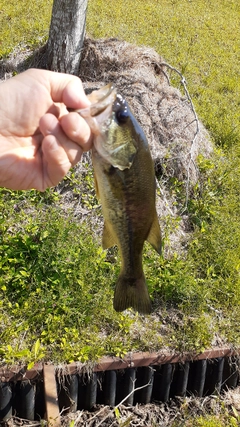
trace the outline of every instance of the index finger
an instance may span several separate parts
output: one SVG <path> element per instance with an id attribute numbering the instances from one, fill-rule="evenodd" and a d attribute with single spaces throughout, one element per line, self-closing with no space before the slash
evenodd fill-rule
<path id="1" fill-rule="evenodd" d="M 72 108 L 85 108 L 89 106 L 90 102 L 87 97 L 84 91 L 80 78 L 71 75 L 59 73 L 55 73 L 50 75 L 51 94 L 54 102 L 63 102 L 67 107 Z"/>

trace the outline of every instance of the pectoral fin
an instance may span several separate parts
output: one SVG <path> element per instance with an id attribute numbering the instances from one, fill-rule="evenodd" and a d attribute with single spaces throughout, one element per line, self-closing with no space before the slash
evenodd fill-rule
<path id="1" fill-rule="evenodd" d="M 116 245 L 116 242 L 110 230 L 107 222 L 105 220 L 103 231 L 102 241 L 102 245 L 103 249 L 106 249 L 115 245 Z"/>
<path id="2" fill-rule="evenodd" d="M 162 246 L 162 242 L 161 231 L 158 220 L 157 214 L 156 213 L 147 239 L 147 240 L 159 254 L 161 254 Z"/>

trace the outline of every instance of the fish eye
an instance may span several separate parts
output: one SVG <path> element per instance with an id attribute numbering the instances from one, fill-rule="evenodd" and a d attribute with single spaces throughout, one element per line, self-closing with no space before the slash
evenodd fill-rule
<path id="1" fill-rule="evenodd" d="M 119 124 L 123 124 L 127 122 L 129 116 L 128 111 L 127 109 L 122 109 L 121 111 L 121 109 L 116 112 L 116 118 Z"/>

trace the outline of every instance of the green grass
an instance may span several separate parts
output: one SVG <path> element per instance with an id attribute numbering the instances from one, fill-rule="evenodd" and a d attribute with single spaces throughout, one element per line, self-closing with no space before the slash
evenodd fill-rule
<path id="1" fill-rule="evenodd" d="M 237 0 L 221 0 L 217 2 L 206 0 L 191 1 L 187 0 L 139 1 L 117 2 L 89 0 L 87 32 L 94 37 L 118 37 L 134 43 L 152 46 L 172 65 L 184 73 L 198 114 L 218 147 L 215 158 L 210 161 L 199 159 L 203 179 L 195 188 L 188 205 L 194 232 L 187 257 L 183 259 L 176 254 L 170 259 L 159 258 L 146 244 L 144 264 L 150 292 L 156 310 L 161 308 L 161 317 L 142 317 L 130 312 L 117 315 L 112 308 L 113 291 L 119 269 L 118 255 L 113 251 L 107 258 L 100 246 L 100 241 L 87 221 L 81 225 L 72 212 L 66 213 L 61 206 L 61 196 L 51 189 L 41 196 L 38 192 L 16 193 L 2 190 L 0 196 L 1 211 L 0 264 L 1 273 L 0 328 L 0 351 L 2 363 L 12 363 L 19 360 L 30 364 L 41 359 L 62 362 L 95 360 L 105 354 L 122 356 L 129 350 L 156 350 L 165 347 L 178 350 L 202 350 L 210 346 L 215 334 L 235 347 L 240 344 L 239 324 L 240 270 L 239 184 L 240 180 L 239 77 L 239 55 L 240 33 L 239 24 L 240 12 Z M 46 40 L 50 20 L 51 2 L 9 2 L 2 0 L 0 35 L 0 57 L 4 57 L 20 43 L 31 46 Z M 87 207 L 93 207 L 96 202 L 93 191 L 92 177 L 90 173 L 80 178 L 72 173 L 68 180 Z M 173 316 L 166 322 L 173 311 L 177 320 Z"/>
<path id="2" fill-rule="evenodd" d="M 235 418 L 226 414 L 224 415 L 220 414 L 218 415 L 207 415 L 195 416 L 190 418 L 186 421 L 182 423 L 181 421 L 181 425 L 183 427 L 236 427 L 240 424 L 238 424 L 239 418 L 238 420 Z M 179 422 L 178 420 L 176 424 L 175 422 L 170 426 L 175 427 L 179 427 Z"/>
<path id="3" fill-rule="evenodd" d="M 42 196 L 32 191 L 26 196 L 22 191 L 14 194 L 10 191 L 1 190 L 0 285 L 0 333 L 1 338 L 0 353 L 2 363 L 26 362 L 31 365 L 38 360 L 52 360 L 56 362 L 63 362 L 96 360 L 105 354 L 116 355 L 121 357 L 129 351 L 156 350 L 168 346 L 184 350 L 179 343 L 179 334 L 189 335 L 188 345 L 186 338 L 184 343 L 190 350 L 202 349 L 210 344 L 211 332 L 208 324 L 201 334 L 202 322 L 206 323 L 204 315 L 193 316 L 190 321 L 186 313 L 182 320 L 182 329 L 178 330 L 174 324 L 168 326 L 168 336 L 164 339 L 161 334 L 162 321 L 148 317 L 144 318 L 132 312 L 119 314 L 114 311 L 112 305 L 113 290 L 119 271 L 119 260 L 114 250 L 107 258 L 98 241 L 94 237 L 94 230 L 85 222 L 80 223 L 69 210 L 68 215 L 61 209 L 61 197 L 51 189 Z M 162 300 L 163 310 L 166 303 L 182 301 L 189 289 L 188 302 L 196 298 L 196 284 L 186 270 L 185 264 L 176 258 L 167 261 L 154 255 L 149 246 L 145 255 L 146 274 L 152 279 L 149 283 L 150 294 Z"/>
<path id="4" fill-rule="evenodd" d="M 5 57 L 15 48 L 20 45 L 24 48 L 38 46 L 40 42 L 42 43 L 47 40 L 51 16 L 52 1 L 48 0 L 44 1 L 40 0 L 36 0 L 32 2 L 28 2 L 27 0 L 22 0 L 16 3 L 14 0 L 1 0 L 0 15 L 0 58 Z"/>

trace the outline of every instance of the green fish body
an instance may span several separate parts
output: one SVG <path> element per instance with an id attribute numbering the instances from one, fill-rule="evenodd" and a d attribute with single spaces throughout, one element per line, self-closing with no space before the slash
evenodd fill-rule
<path id="1" fill-rule="evenodd" d="M 151 305 L 142 266 L 142 253 L 145 240 L 149 241 L 159 254 L 161 251 L 161 233 L 156 212 L 155 201 L 156 196 L 154 167 L 147 141 L 142 129 L 132 113 L 126 101 L 116 93 L 116 89 L 109 85 L 92 94 L 93 103 L 90 109 L 94 107 L 90 120 L 86 109 L 83 115 L 89 123 L 94 133 L 94 143 L 92 154 L 96 191 L 101 202 L 104 219 L 104 227 L 102 240 L 103 248 L 108 248 L 114 245 L 118 246 L 121 258 L 121 271 L 115 287 L 114 302 L 115 311 L 122 311 L 129 307 L 146 314 L 151 311 Z"/>

